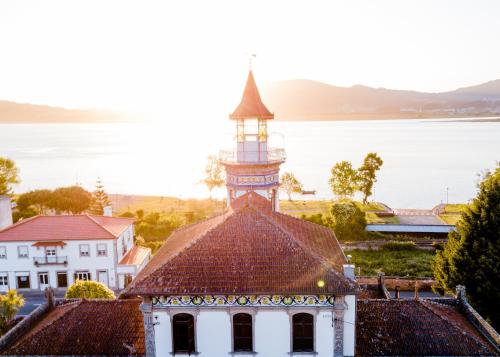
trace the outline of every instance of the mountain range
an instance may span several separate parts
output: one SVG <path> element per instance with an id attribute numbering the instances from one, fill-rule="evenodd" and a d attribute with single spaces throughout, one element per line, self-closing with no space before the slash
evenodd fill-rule
<path id="1" fill-rule="evenodd" d="M 461 117 L 487 117 L 500 115 L 500 79 L 487 82 L 479 85 L 461 88 L 453 91 L 434 93 L 376 88 L 359 85 L 348 87 L 341 87 L 310 80 L 291 80 L 276 82 L 264 87 L 262 91 L 263 102 L 275 113 L 276 120 L 327 120 L 414 118 Z M 88 109 L 70 109 L 40 105 L 26 104 L 0 100 L 0 123 L 13 122 L 112 122 L 133 120 L 130 116 L 112 111 Z"/>

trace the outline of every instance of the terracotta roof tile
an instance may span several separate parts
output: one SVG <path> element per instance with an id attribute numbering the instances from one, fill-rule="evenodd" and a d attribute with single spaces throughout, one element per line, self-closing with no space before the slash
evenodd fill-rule
<path id="1" fill-rule="evenodd" d="M 332 231 L 318 225 L 268 210 L 259 209 L 265 199 L 257 194 L 248 194 L 238 199 L 247 204 L 237 204 L 228 213 L 174 232 L 147 266 L 123 293 L 127 295 L 158 295 L 219 293 L 223 294 L 244 293 L 260 294 L 273 293 L 300 294 L 354 293 L 357 285 L 343 276 L 341 266 L 346 261 L 343 253 Z M 321 289 L 317 283 L 322 279 L 326 284 Z"/>
<path id="2" fill-rule="evenodd" d="M 81 215 L 73 215 L 37 216 L 23 220 L 0 231 L 0 241 L 54 241 L 75 240 L 98 239 L 112 239 L 116 238 L 128 227 L 135 221 L 133 219 L 125 218 L 94 216 L 85 214 Z"/>
<path id="3" fill-rule="evenodd" d="M 145 355 L 143 317 L 139 307 L 140 300 L 81 300 L 64 303 L 58 306 L 50 312 L 27 333 L 1 353 L 7 355 L 101 355 L 130 356 L 130 351 L 125 345 L 133 347 L 136 351 L 136 355 Z"/>
<path id="4" fill-rule="evenodd" d="M 149 248 L 144 247 L 140 246 L 134 246 L 121 260 L 119 263 L 121 265 L 138 265 L 142 264 L 147 257 L 151 254 L 151 249 Z"/>
<path id="5" fill-rule="evenodd" d="M 496 352 L 489 343 L 476 332 L 473 332 L 474 328 L 460 312 L 458 306 L 452 305 L 456 300 L 450 300 L 448 305 L 422 300 L 358 300 L 357 305 L 356 340 L 356 356 L 486 356 L 497 356 Z"/>

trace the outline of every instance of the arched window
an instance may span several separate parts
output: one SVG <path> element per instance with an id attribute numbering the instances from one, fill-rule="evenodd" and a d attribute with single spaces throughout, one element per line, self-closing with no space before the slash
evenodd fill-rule
<path id="1" fill-rule="evenodd" d="M 314 352 L 314 319 L 311 314 L 303 313 L 300 313 L 293 315 L 293 352 Z"/>
<path id="2" fill-rule="evenodd" d="M 233 316 L 233 346 L 234 352 L 253 352 L 253 342 L 252 319 L 252 315 L 245 313 L 238 313 Z"/>
<path id="3" fill-rule="evenodd" d="M 189 314 L 181 313 L 173 316 L 173 352 L 176 353 L 182 352 L 189 353 L 195 352 L 195 340 L 194 321 L 194 317 Z"/>

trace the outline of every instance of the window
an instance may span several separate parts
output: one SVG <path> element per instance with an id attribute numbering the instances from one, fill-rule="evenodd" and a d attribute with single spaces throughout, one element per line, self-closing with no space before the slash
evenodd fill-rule
<path id="1" fill-rule="evenodd" d="M 127 247 L 126 246 L 125 241 L 126 240 L 122 239 L 122 255 L 125 255 L 127 251 Z"/>
<path id="2" fill-rule="evenodd" d="M 41 272 L 43 273 L 38 273 L 40 287 L 43 287 L 45 285 L 49 285 L 49 277 L 48 272 Z"/>
<path id="3" fill-rule="evenodd" d="M 29 256 L 28 250 L 28 246 L 18 246 L 18 257 L 21 258 L 28 258 Z"/>
<path id="4" fill-rule="evenodd" d="M 90 251 L 89 244 L 82 244 L 79 246 L 80 250 L 80 256 L 85 257 L 91 256 L 90 255 Z"/>
<path id="5" fill-rule="evenodd" d="M 314 352 L 314 332 L 313 323 L 314 319 L 311 314 L 303 313 L 298 313 L 293 316 L 293 352 Z"/>
<path id="6" fill-rule="evenodd" d="M 0 286 L 8 286 L 8 278 L 7 274 L 1 274 L 0 277 Z"/>
<path id="7" fill-rule="evenodd" d="M 253 352 L 253 344 L 252 317 L 250 314 L 242 313 L 238 313 L 233 316 L 233 346 L 234 352 Z"/>
<path id="8" fill-rule="evenodd" d="M 173 345 L 174 353 L 190 353 L 195 352 L 194 327 L 194 317 L 189 314 L 180 313 L 173 316 Z"/>
<path id="9" fill-rule="evenodd" d="M 46 249 L 46 256 L 48 257 L 52 256 L 56 256 L 56 248 L 54 247 L 48 247 L 44 248 Z"/>
<path id="10" fill-rule="evenodd" d="M 75 280 L 79 280 L 86 281 L 91 280 L 90 272 L 86 271 L 79 271 L 75 272 Z"/>
<path id="11" fill-rule="evenodd" d="M 107 248 L 106 244 L 102 243 L 103 244 L 97 244 L 97 256 L 106 256 L 107 254 Z"/>
<path id="12" fill-rule="evenodd" d="M 0 246 L 0 259 L 6 259 L 7 257 L 6 247 L 4 246 Z"/>
<path id="13" fill-rule="evenodd" d="M 17 283 L 17 288 L 20 289 L 28 289 L 31 287 L 30 284 L 30 277 L 27 273 L 26 275 L 19 275 L 16 277 Z"/>
<path id="14" fill-rule="evenodd" d="M 68 286 L 67 279 L 67 273 L 65 272 L 57 272 L 57 287 L 62 288 L 62 287 L 66 287 Z"/>

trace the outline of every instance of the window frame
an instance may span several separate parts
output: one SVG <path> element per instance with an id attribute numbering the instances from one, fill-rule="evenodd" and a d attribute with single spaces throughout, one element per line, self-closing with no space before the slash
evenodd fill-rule
<path id="1" fill-rule="evenodd" d="M 96 256 L 99 257 L 105 257 L 109 254 L 106 253 L 108 252 L 107 245 L 106 243 L 97 243 L 96 246 Z M 99 250 L 99 246 L 104 247 L 104 250 L 100 249 Z M 99 253 L 102 251 L 105 253 L 103 254 Z"/>
<path id="2" fill-rule="evenodd" d="M 291 347 L 290 345 L 291 354 L 316 354 L 316 340 L 315 342 L 316 334 L 316 317 L 317 313 L 310 311 L 297 311 L 290 315 L 290 319 L 291 339 L 290 337 Z M 296 329 L 294 319 L 300 316 L 305 316 L 305 315 L 309 316 L 311 319 L 312 334 L 311 341 L 312 344 L 311 349 L 296 349 L 296 345 L 295 340 L 296 340 L 295 333 Z M 306 339 L 303 336 L 301 339 L 302 340 Z"/>
<path id="3" fill-rule="evenodd" d="M 7 259 L 7 246 L 0 246 L 0 253 L 2 252 L 2 249 L 4 253 L 0 255 L 0 259 Z"/>
<path id="4" fill-rule="evenodd" d="M 248 311 L 237 311 L 231 314 L 231 321 L 232 343 L 232 353 L 243 353 L 241 354 L 249 353 L 255 353 L 255 349 L 254 340 L 255 342 L 254 329 L 255 324 L 254 322 L 255 318 L 255 314 Z M 246 325 L 250 324 L 251 333 L 250 336 L 250 345 L 251 345 L 250 349 L 246 349 L 236 348 L 236 339 L 244 339 L 249 337 L 240 337 L 235 335 L 237 325 Z M 236 323 L 235 321 L 236 317 L 240 316 L 245 315 L 250 317 L 250 321 L 245 323 L 240 323 L 242 322 Z"/>
<path id="5" fill-rule="evenodd" d="M 92 280 L 91 273 L 89 270 L 79 270 L 74 272 L 74 281 L 76 282 L 77 280 L 84 281 L 90 281 Z M 87 274 L 87 279 L 79 279 L 78 276 L 80 274 Z"/>
<path id="6" fill-rule="evenodd" d="M 9 287 L 9 277 L 8 272 L 1 272 L 0 275 L 0 286 L 7 286 L 8 289 Z M 5 283 L 5 284 L 2 283 L 6 282 Z M 4 280 L 5 278 L 5 282 Z"/>
<path id="7" fill-rule="evenodd" d="M 29 272 L 15 272 L 15 277 L 16 289 L 23 289 L 23 290 L 27 289 L 31 289 L 31 273 Z M 21 278 L 22 277 L 27 277 L 28 285 L 28 287 L 20 287 L 19 284 L 19 278 Z"/>
<path id="8" fill-rule="evenodd" d="M 82 257 L 90 257 L 90 244 L 79 244 L 79 256 Z M 82 254 L 82 247 L 83 247 L 86 246 L 87 248 L 87 254 Z"/>
<path id="9" fill-rule="evenodd" d="M 180 311 L 175 314 L 171 316 L 171 322 L 172 344 L 172 355 L 179 354 L 187 354 L 189 355 L 194 354 L 198 354 L 196 348 L 197 344 L 196 333 L 196 316 L 190 312 L 184 311 Z M 186 316 L 190 316 L 192 323 L 192 345 L 187 350 L 183 350 L 177 349 L 176 342 L 176 317 L 180 317 L 181 315 Z M 188 344 L 191 345 L 190 339 L 188 336 Z"/>
<path id="10" fill-rule="evenodd" d="M 21 259 L 29 259 L 29 249 L 28 245 L 18 245 L 17 248 L 18 254 L 18 258 Z M 21 249 L 24 248 L 26 249 L 26 255 L 21 255 Z"/>
<path id="11" fill-rule="evenodd" d="M 56 274 L 56 284 L 58 288 L 65 288 L 69 287 L 68 282 L 68 272 L 66 271 L 57 271 Z M 64 274 L 65 276 L 66 282 L 65 286 L 62 286 L 60 285 L 59 276 Z"/>

